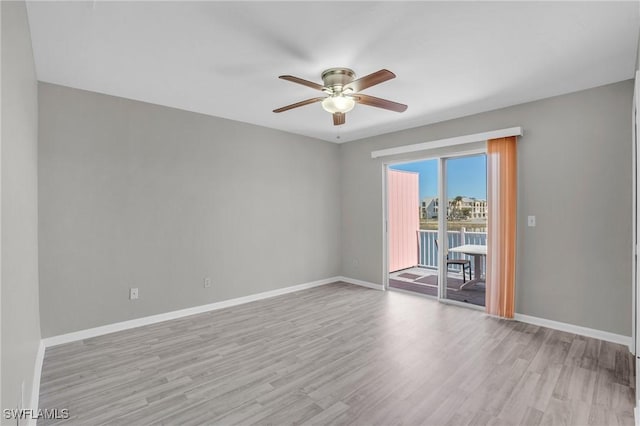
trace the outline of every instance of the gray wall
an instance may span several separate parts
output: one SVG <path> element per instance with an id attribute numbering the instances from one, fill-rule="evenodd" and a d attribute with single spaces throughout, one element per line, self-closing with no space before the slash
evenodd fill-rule
<path id="1" fill-rule="evenodd" d="M 631 335 L 631 124 L 632 80 L 400 132 L 370 138 L 341 145 L 342 201 L 342 275 L 380 284 L 383 272 L 382 249 L 382 162 L 369 157 L 372 150 L 522 125 L 526 134 L 518 141 L 518 222 L 516 300 L 516 312 L 520 313 L 625 335 Z M 537 228 L 526 227 L 526 215 L 537 215 Z"/>
<path id="2" fill-rule="evenodd" d="M 335 144 L 246 124 L 40 82 L 39 91 L 40 283 L 41 308 L 42 332 L 45 337 L 290 286 L 340 275 L 340 230 L 339 147 Z M 128 288 L 139 287 L 140 300 L 128 301 Z M 203 288 L 203 277 L 212 277 L 212 289 Z"/>
<path id="3" fill-rule="evenodd" d="M 637 50 L 636 55 L 636 70 L 640 69 L 640 33 L 639 33 Z"/>
<path id="4" fill-rule="evenodd" d="M 40 307 L 44 337 L 227 299 L 339 275 L 381 284 L 382 280 L 382 161 L 369 158 L 372 150 L 520 125 L 526 130 L 519 143 L 519 211 L 516 296 L 516 312 L 626 335 L 631 333 L 630 243 L 631 139 L 630 113 L 632 82 L 625 82 L 340 145 L 173 109 L 42 83 L 40 87 L 40 297 L 49 302 Z M 139 301 L 128 301 L 128 287 L 140 287 Z M 537 215 L 537 228 L 526 228 L 526 215 Z M 206 275 L 213 278 L 213 289 L 203 289 L 202 280 Z"/>
<path id="5" fill-rule="evenodd" d="M 19 402 L 22 383 L 24 382 L 24 407 L 29 406 L 35 359 L 40 339 L 38 295 L 37 181 L 37 87 L 28 22 L 24 2 L 0 2 L 2 35 L 2 110 L 1 207 L 2 224 L 1 321 L 2 333 L 1 342 L 2 408 L 15 408 Z"/>

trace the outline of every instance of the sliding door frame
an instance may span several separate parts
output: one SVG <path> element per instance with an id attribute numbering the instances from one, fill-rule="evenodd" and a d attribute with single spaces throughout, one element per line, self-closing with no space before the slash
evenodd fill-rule
<path id="1" fill-rule="evenodd" d="M 438 257 L 438 300 L 442 302 L 447 300 L 447 283 L 448 267 L 447 263 L 448 243 L 448 226 L 447 213 L 448 209 L 447 184 L 447 159 L 452 157 L 440 157 L 438 164 L 438 198 L 439 202 L 438 211 Z"/>
<path id="2" fill-rule="evenodd" d="M 439 160 L 440 156 L 426 156 L 415 159 L 383 162 L 382 165 L 383 187 L 382 196 L 382 217 L 383 257 L 383 277 L 382 281 L 383 285 L 383 290 L 389 290 L 389 271 L 390 267 L 389 263 L 390 257 L 389 255 L 390 249 L 388 230 L 388 213 L 389 209 L 388 204 L 389 200 L 388 187 L 388 173 L 389 167 L 396 165 L 418 162 L 424 161 Z"/>
<path id="3" fill-rule="evenodd" d="M 478 149 L 472 152 L 458 153 L 454 155 L 448 155 L 440 157 L 440 170 L 439 179 L 441 180 L 439 193 L 446 194 L 448 189 L 447 174 L 448 160 L 451 160 L 480 155 L 487 155 L 486 147 L 482 149 Z M 448 268 L 445 266 L 445 268 L 439 268 L 438 272 L 439 280 L 439 285 L 438 300 L 444 303 L 484 311 L 486 307 L 464 302 L 458 301 L 447 298 L 447 286 Z M 442 256 L 439 252 L 439 265 L 447 265 L 446 264 L 446 257 L 449 249 L 448 242 L 448 220 L 446 215 L 439 215 L 439 230 L 443 231 L 438 233 L 438 237 L 442 243 Z M 485 167 L 485 174 L 487 172 Z"/>
<path id="4" fill-rule="evenodd" d="M 438 160 L 438 200 L 447 199 L 441 195 L 446 193 L 446 160 L 483 154 L 487 153 L 486 147 L 469 150 L 432 155 L 415 156 L 416 158 L 408 159 L 383 161 L 382 166 L 382 227 L 383 245 L 382 249 L 383 271 L 383 290 L 389 290 L 389 250 L 390 252 L 388 229 L 388 204 L 389 200 L 388 187 L 388 170 L 391 166 L 416 162 Z M 438 239 L 439 243 L 438 258 L 438 292 L 437 301 L 475 309 L 484 309 L 484 308 L 467 303 L 446 299 L 446 255 L 448 248 L 446 209 L 447 205 L 440 202 L 438 218 Z M 441 214 L 443 205 L 445 214 Z M 424 296 L 432 298 L 432 296 Z"/>

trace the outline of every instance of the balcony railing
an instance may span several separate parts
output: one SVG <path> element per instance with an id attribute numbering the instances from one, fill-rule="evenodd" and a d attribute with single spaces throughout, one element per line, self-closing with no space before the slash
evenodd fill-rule
<path id="1" fill-rule="evenodd" d="M 418 230 L 419 252 L 418 256 L 419 266 L 433 268 L 438 268 L 438 248 L 435 243 L 438 234 L 438 230 Z M 487 232 L 468 232 L 463 229 L 459 231 L 447 231 L 448 243 L 448 247 L 451 248 L 467 244 L 487 245 Z M 461 253 L 449 252 L 449 259 L 471 259 L 472 276 L 475 273 L 474 268 L 474 263 L 472 257 Z M 458 265 L 450 265 L 450 271 L 460 272 L 462 268 Z M 486 271 L 486 258 L 482 257 L 482 270 Z"/>

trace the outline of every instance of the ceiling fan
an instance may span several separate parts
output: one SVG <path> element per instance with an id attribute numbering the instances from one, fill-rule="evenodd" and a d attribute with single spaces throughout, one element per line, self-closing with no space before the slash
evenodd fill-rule
<path id="1" fill-rule="evenodd" d="M 398 112 L 403 112 L 407 109 L 407 105 L 359 93 L 358 92 L 396 77 L 391 71 L 383 69 L 356 80 L 354 71 L 347 68 L 331 68 L 324 71 L 321 75 L 323 85 L 289 75 L 283 75 L 278 78 L 306 86 L 323 92 L 328 96 L 312 98 L 276 109 L 272 112 L 278 113 L 321 101 L 323 109 L 332 114 L 334 125 L 341 125 L 345 123 L 346 113 L 352 110 L 357 103 Z"/>

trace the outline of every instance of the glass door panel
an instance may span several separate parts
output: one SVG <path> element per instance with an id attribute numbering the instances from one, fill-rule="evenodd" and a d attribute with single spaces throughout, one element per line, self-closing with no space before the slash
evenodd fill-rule
<path id="1" fill-rule="evenodd" d="M 443 287 L 443 298 L 481 306 L 485 306 L 485 276 L 487 225 L 486 154 L 467 156 L 444 159 L 445 188 L 447 193 L 446 214 L 446 236 L 447 244 L 445 273 L 442 273 L 446 283 Z"/>
<path id="2" fill-rule="evenodd" d="M 438 198 L 438 159 L 433 159 L 393 165 L 387 167 L 387 229 L 389 268 L 389 287 L 405 291 L 409 291 L 429 296 L 438 297 L 438 253 L 437 244 L 439 207 Z"/>

